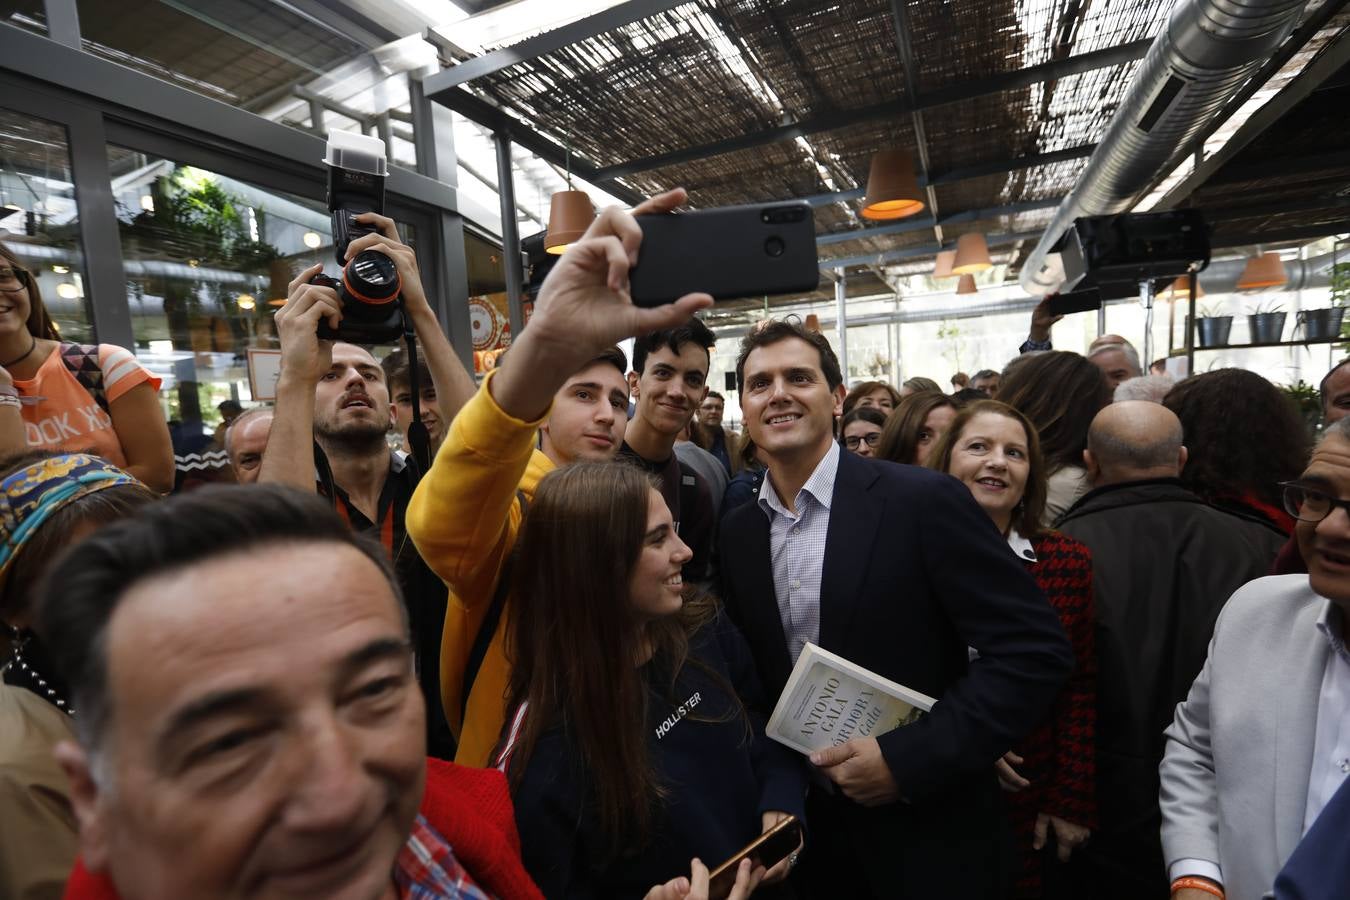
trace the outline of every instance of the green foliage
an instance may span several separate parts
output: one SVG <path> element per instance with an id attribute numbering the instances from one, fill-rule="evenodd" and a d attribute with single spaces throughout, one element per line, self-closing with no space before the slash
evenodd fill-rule
<path id="1" fill-rule="evenodd" d="M 1282 390 L 1294 405 L 1303 421 L 1310 436 L 1315 436 L 1322 414 L 1322 409 L 1320 393 L 1315 385 L 1311 385 L 1301 379 L 1294 384 L 1282 386 Z"/>
<path id="2" fill-rule="evenodd" d="M 941 354 L 951 363 L 956 371 L 962 371 L 961 357 L 965 347 L 963 339 L 965 333 L 961 328 L 959 322 L 944 319 L 940 322 L 937 332 L 937 338 L 947 344 Z"/>
<path id="3" fill-rule="evenodd" d="M 1345 306 L 1350 305 L 1350 262 L 1338 262 L 1332 266 L 1330 275 L 1331 298 L 1333 306 Z"/>
<path id="4" fill-rule="evenodd" d="M 244 211 L 246 203 L 226 191 L 211 174 L 188 166 L 178 166 L 171 175 L 160 179 L 155 186 L 153 209 L 141 212 L 124 228 L 130 238 L 137 239 L 157 256 L 187 263 L 247 271 L 257 271 L 282 255 L 269 244 L 253 239 Z M 261 228 L 264 213 L 255 212 Z"/>

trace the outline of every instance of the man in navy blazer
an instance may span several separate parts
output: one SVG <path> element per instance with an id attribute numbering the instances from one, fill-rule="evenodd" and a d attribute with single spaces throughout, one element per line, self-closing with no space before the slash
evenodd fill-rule
<path id="1" fill-rule="evenodd" d="M 837 360 L 824 337 L 790 322 L 763 322 L 743 340 L 736 366 L 744 421 L 769 470 L 757 501 L 724 518 L 720 539 L 724 601 L 749 642 L 769 697 L 778 696 L 805 641 L 813 642 L 885 677 L 940 699 L 929 717 L 880 738 L 855 739 L 812 757 L 822 789 L 814 792 L 808 814 L 811 836 L 797 885 L 811 896 L 873 898 L 996 897 L 1005 891 L 1011 847 L 1003 822 L 993 763 L 1043 720 L 1073 666 L 1072 650 L 1048 602 L 966 488 L 947 474 L 840 453 L 832 432 L 845 392 Z"/>

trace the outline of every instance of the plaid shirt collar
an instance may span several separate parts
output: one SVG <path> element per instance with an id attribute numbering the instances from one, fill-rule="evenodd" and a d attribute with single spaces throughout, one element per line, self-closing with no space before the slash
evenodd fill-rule
<path id="1" fill-rule="evenodd" d="M 457 860 L 449 843 L 419 813 L 409 838 L 398 857 L 394 873 L 401 900 L 494 900 L 488 894 L 475 884 L 470 875 Z"/>

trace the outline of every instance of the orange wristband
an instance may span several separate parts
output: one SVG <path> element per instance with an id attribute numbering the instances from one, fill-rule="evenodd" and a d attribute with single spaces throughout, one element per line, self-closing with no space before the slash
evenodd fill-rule
<path id="1" fill-rule="evenodd" d="M 1207 879 L 1193 876 L 1185 876 L 1172 881 L 1170 892 L 1173 896 L 1179 891 L 1185 889 L 1193 889 L 1206 892 L 1220 898 L 1226 898 L 1222 887 Z"/>

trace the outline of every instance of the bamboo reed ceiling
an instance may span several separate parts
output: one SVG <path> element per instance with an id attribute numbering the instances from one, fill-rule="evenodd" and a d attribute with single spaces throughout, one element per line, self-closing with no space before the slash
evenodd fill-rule
<path id="1" fill-rule="evenodd" d="M 913 116 L 902 107 L 908 92 L 890 0 L 697 0 L 473 80 L 469 89 L 602 169 L 708 146 L 777 128 L 894 103 L 894 111 L 745 149 L 697 154 L 696 158 L 634 172 L 619 183 L 643 195 L 680 183 L 690 190 L 693 205 L 706 206 L 808 196 L 864 187 L 871 153 L 883 147 L 917 148 Z M 1170 4 L 1161 0 L 949 0 L 911 0 L 905 8 L 915 60 L 912 87 L 918 96 L 1151 37 L 1165 20 Z M 1133 60 L 1006 91 L 997 88 L 922 110 L 929 162 L 934 175 L 1093 144 L 1105 129 L 1135 69 Z M 936 185 L 939 217 L 1056 197 L 1067 192 L 1086 162 L 1086 153 L 1074 159 Z M 822 260 L 917 247 L 937 241 L 933 228 L 822 245 Z M 865 228 L 855 201 L 818 207 L 817 230 L 824 234 Z M 1050 217 L 1033 210 L 943 229 L 947 241 L 964 230 L 1019 228 Z"/>

